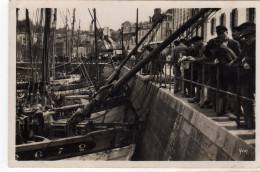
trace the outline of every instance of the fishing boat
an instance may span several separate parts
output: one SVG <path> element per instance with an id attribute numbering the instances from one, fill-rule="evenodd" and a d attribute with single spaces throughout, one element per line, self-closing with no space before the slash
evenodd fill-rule
<path id="1" fill-rule="evenodd" d="M 125 159 L 130 159 L 135 147 L 135 138 L 137 125 L 133 119 L 127 116 L 133 116 L 134 112 L 130 112 L 127 106 L 128 102 L 125 96 L 115 96 L 101 102 L 93 110 L 90 117 L 86 118 L 75 126 L 75 133 L 72 135 L 67 135 L 68 121 L 72 115 L 89 104 L 89 102 L 96 97 L 91 95 L 95 88 L 93 82 L 81 63 L 79 65 L 80 70 L 85 72 L 84 79 L 82 79 L 81 74 L 65 74 L 58 76 L 53 71 L 51 79 L 49 71 L 47 46 L 50 22 L 51 9 L 45 9 L 45 20 L 42 68 L 42 81 L 39 80 L 38 74 L 35 75 L 33 69 L 31 69 L 32 77 L 24 81 L 20 80 L 17 84 L 17 88 L 19 94 L 18 98 L 22 103 L 18 104 L 16 120 L 16 160 L 54 160 L 61 159 L 83 155 L 109 151 L 113 158 L 115 153 L 121 150 L 127 155 Z M 18 70 L 28 70 L 29 68 L 24 67 Z M 63 96 L 62 102 L 56 102 Z M 119 152 L 119 158 L 123 156 Z M 45 122 L 48 117 L 49 123 Z M 28 11 L 26 9 L 28 21 Z M 31 63 L 35 65 L 37 70 L 37 64 Z"/>

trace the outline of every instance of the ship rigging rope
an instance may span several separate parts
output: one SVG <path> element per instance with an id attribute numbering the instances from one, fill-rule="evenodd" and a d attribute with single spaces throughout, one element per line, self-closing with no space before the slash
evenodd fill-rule
<path id="1" fill-rule="evenodd" d="M 100 25 L 97 17 L 96 16 L 96 20 L 99 26 L 99 28 L 97 31 L 98 31 L 99 36 L 102 38 L 100 35 L 101 35 L 99 29 L 100 29 L 102 29 L 101 25 Z M 101 39 L 102 42 L 106 50 L 108 50 L 106 46 L 105 47 L 105 43 L 103 39 Z"/>
<path id="2" fill-rule="evenodd" d="M 92 86 L 94 86 L 94 85 L 87 71 L 87 70 L 84 65 L 85 61 L 88 61 L 86 60 L 84 61 L 83 61 L 79 64 L 71 71 L 68 73 L 70 74 L 79 67 L 81 66 L 81 63 L 83 63 L 83 65 L 86 71 L 86 73 L 88 77 L 90 82 L 91 82 Z M 81 58 L 81 60 L 82 60 L 82 59 Z"/>
<path id="3" fill-rule="evenodd" d="M 103 44 L 106 50 L 108 50 L 105 45 L 104 40 L 103 41 L 102 36 L 99 30 L 100 28 L 101 30 L 101 27 L 98 21 L 98 19 L 96 16 L 96 21 L 97 21 L 99 25 L 99 29 L 97 29 L 97 33 L 99 34 L 99 38 L 100 37 Z M 90 9 L 89 11 L 89 7 L 88 9 L 89 13 L 92 19 L 92 21 L 94 21 L 94 17 L 92 15 Z M 95 27 L 95 29 L 96 29 L 96 28 Z"/>
<path id="4" fill-rule="evenodd" d="M 84 77 L 86 81 L 87 83 L 88 81 L 88 80 L 83 70 L 82 65 L 85 65 L 79 62 L 79 58 L 77 58 L 77 60 L 80 64 L 80 66 L 79 66 L 82 74 Z"/>
<path id="5" fill-rule="evenodd" d="M 86 81 L 87 82 L 88 82 L 87 78 L 84 72 L 82 67 L 82 63 L 79 62 L 79 57 L 76 58 L 79 63 L 80 63 L 79 66 L 80 69 L 82 74 L 84 77 Z M 83 65 L 84 65 L 84 64 L 83 63 Z"/>
<path id="6" fill-rule="evenodd" d="M 28 28 L 33 29 L 31 28 L 30 27 L 30 23 L 29 14 L 28 15 L 28 17 L 27 15 L 27 12 L 26 15 L 26 33 L 28 37 L 28 41 L 26 41 L 26 44 L 28 48 L 27 47 L 26 55 L 32 58 L 32 53 L 31 51 L 28 52 L 28 50 L 32 50 L 30 49 L 33 47 L 28 47 L 29 41 L 31 41 L 31 37 L 28 36 L 30 36 L 28 32 L 32 31 Z M 31 72 L 29 71 L 33 71 L 33 69 L 31 65 L 31 70 L 27 70 L 26 74 L 27 73 L 28 74 L 24 77 L 28 76 L 28 80 L 29 80 L 27 89 L 26 93 L 27 93 L 25 104 L 26 107 L 28 102 L 29 96 L 31 100 L 32 98 L 32 96 L 30 94 L 30 89 L 31 81 L 33 80 L 33 76 Z M 29 26 L 27 24 L 27 17 L 29 21 Z M 32 65 L 33 63 L 32 64 L 33 60 L 33 59 L 30 60 L 32 60 L 31 63 Z M 34 11 L 33 13 L 33 19 L 34 17 Z M 30 12 L 28 10 L 28 13 Z M 30 52 L 30 54 L 28 54 L 29 52 Z M 25 9 L 27 10 L 29 9 Z"/>
<path id="7" fill-rule="evenodd" d="M 107 114 L 111 109 L 106 109 L 105 113 L 103 114 L 99 114 L 97 111 L 96 113 L 101 116 L 93 117 L 95 118 L 89 118 L 88 121 L 92 121 L 98 119 L 102 117 L 105 117 Z"/>
<path id="8" fill-rule="evenodd" d="M 87 71 L 81 58 L 77 57 L 77 61 L 81 64 L 79 66 L 81 70 L 82 75 L 85 77 L 87 83 L 88 83 L 88 79 L 91 79 L 86 77 L 88 76 L 85 75 L 85 73 L 89 73 Z M 78 53 L 78 48 L 77 50 L 77 55 Z M 88 74 L 86 75 L 90 76 Z M 77 42 L 79 41 L 78 39 Z M 83 69 L 84 66 L 84 71 Z M 93 84 L 92 81 L 91 83 Z"/>
<path id="9" fill-rule="evenodd" d="M 87 83 L 88 83 L 88 80 L 87 79 L 89 79 L 89 83 L 90 81 L 93 87 L 94 85 L 90 77 L 86 68 L 85 67 L 83 60 L 81 58 L 77 60 L 80 60 L 80 68 L 81 66 L 82 65 L 85 71 L 85 73 L 87 76 L 87 77 L 84 75 L 86 79 Z M 84 73 L 84 71 L 82 70 L 83 75 Z"/>
<path id="10" fill-rule="evenodd" d="M 38 71 L 38 64 L 40 60 L 40 51 L 38 51 L 35 61 L 36 62 L 35 66 L 36 72 L 36 79 L 38 82 L 38 89 L 39 91 L 40 79 Z M 39 30 L 39 35 L 40 33 L 39 37 L 41 40 L 44 31 L 43 30 L 42 28 L 43 24 L 43 16 L 41 15 L 38 17 L 40 18 L 38 22 L 37 20 L 37 25 L 40 29 Z M 37 42 L 37 44 L 40 50 L 41 50 L 41 41 L 43 40 L 38 41 L 38 37 L 37 39 L 38 44 Z M 39 12 L 40 14 L 40 11 Z"/>
<path id="11" fill-rule="evenodd" d="M 47 91 L 47 95 L 50 99 L 52 103 L 53 104 L 57 107 L 59 107 L 52 98 L 49 92 L 50 91 Z"/>
<path id="12" fill-rule="evenodd" d="M 69 15 L 69 17 L 68 18 L 70 23 L 72 24 L 71 19 L 71 15 L 69 9 L 67 9 L 67 11 Z"/>

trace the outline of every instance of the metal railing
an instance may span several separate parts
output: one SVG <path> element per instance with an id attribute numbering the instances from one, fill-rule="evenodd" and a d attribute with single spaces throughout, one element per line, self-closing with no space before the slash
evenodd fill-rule
<path id="1" fill-rule="evenodd" d="M 203 91 L 207 88 L 207 91 L 211 90 L 215 91 L 216 97 L 216 113 L 219 113 L 219 105 L 220 93 L 223 93 L 227 95 L 236 97 L 237 104 L 238 114 L 236 114 L 237 117 L 236 122 L 239 129 L 241 126 L 240 122 L 241 112 L 241 103 L 240 103 L 242 99 L 250 102 L 255 104 L 255 100 L 244 96 L 240 95 L 241 90 L 240 86 L 240 82 L 242 66 L 240 65 L 233 66 L 236 70 L 236 77 L 237 83 L 236 91 L 232 92 L 226 90 L 220 89 L 220 64 L 216 64 L 212 62 L 208 62 L 200 63 L 202 68 L 201 76 L 201 82 L 194 81 L 194 64 L 190 61 L 186 61 L 181 63 L 189 63 L 190 73 L 190 77 L 186 78 L 184 74 L 184 70 L 182 67 L 181 76 L 178 77 L 174 76 L 174 66 L 172 62 L 165 60 L 154 60 L 144 67 L 138 74 L 145 75 L 154 75 L 152 82 L 158 83 L 160 87 L 168 88 L 170 91 L 173 89 L 172 85 L 174 84 L 173 80 L 175 78 L 181 81 L 181 92 L 184 96 L 185 90 L 185 83 L 188 83 L 190 88 L 190 93 L 194 87 L 200 86 Z M 206 77 L 210 77 L 208 73 L 206 76 L 206 67 L 209 66 L 215 67 L 216 71 L 216 84 L 212 84 L 216 86 L 206 84 Z M 131 60 L 125 65 L 131 69 L 136 63 L 137 65 L 138 60 Z"/>

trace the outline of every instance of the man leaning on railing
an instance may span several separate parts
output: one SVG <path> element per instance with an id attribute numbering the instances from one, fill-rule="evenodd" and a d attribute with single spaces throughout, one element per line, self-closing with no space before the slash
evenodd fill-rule
<path id="1" fill-rule="evenodd" d="M 188 54 L 188 48 L 185 44 L 185 39 L 180 39 L 179 41 L 179 45 L 173 48 L 172 53 L 171 63 L 173 64 L 174 68 L 174 93 L 180 92 L 182 91 L 181 82 L 179 78 L 181 77 L 180 65 L 179 61 L 182 55 L 183 56 L 187 56 Z M 183 90 L 184 92 L 186 91 L 184 90 Z"/>
<path id="2" fill-rule="evenodd" d="M 189 59 L 193 64 L 193 81 L 201 84 L 202 82 L 202 62 L 203 64 L 206 59 L 206 57 L 204 54 L 205 49 L 205 45 L 202 38 L 198 36 L 196 36 L 190 39 L 190 44 L 192 45 L 192 49 L 190 53 L 190 57 Z M 191 92 L 191 95 L 194 96 L 190 99 L 188 99 L 188 102 L 193 103 L 199 103 L 201 97 L 199 96 L 203 93 L 200 92 L 202 91 L 200 85 L 193 85 Z M 196 88 L 196 93 L 195 90 L 195 86 Z"/>
<path id="3" fill-rule="evenodd" d="M 256 34 L 255 30 L 256 28 L 254 23 L 248 23 L 248 22 L 240 25 L 237 29 L 237 33 L 234 35 L 235 39 L 239 40 L 241 42 L 242 46 L 242 51 L 239 57 L 231 62 L 230 66 L 237 63 L 242 65 L 239 80 L 240 78 L 240 82 L 238 83 L 240 87 L 240 91 L 239 94 L 244 98 L 240 98 L 241 104 L 243 111 L 242 111 L 245 119 L 246 127 L 249 129 L 254 129 L 255 127 L 255 113 L 254 109 L 255 89 L 255 67 L 256 53 L 255 55 L 256 49 L 256 44 L 255 40 L 256 38 Z"/>
<path id="4" fill-rule="evenodd" d="M 218 63 L 218 57 L 216 57 L 216 52 L 219 51 L 220 46 L 223 47 L 233 54 L 237 56 L 240 54 L 240 47 L 239 42 L 229 38 L 228 35 L 228 31 L 226 27 L 222 25 L 220 25 L 216 27 L 217 35 L 217 37 L 210 40 L 209 41 L 206 46 L 205 55 L 206 55 L 209 62 L 213 62 Z M 220 100 L 223 102 L 218 102 L 219 106 L 217 108 L 216 105 L 216 94 L 214 90 L 210 89 L 208 89 L 207 93 L 207 97 L 204 105 L 208 105 L 211 103 L 214 109 L 218 112 L 217 116 L 222 116 L 225 114 L 226 104 L 225 96 L 221 97 L 223 95 L 220 95 Z M 208 75 L 208 79 L 207 84 L 212 87 L 217 87 L 217 81 L 216 77 L 217 71 L 216 66 L 212 65 L 208 65 L 207 70 Z M 229 100 L 229 104 L 234 113 L 237 113 L 237 103 L 235 99 L 230 97 Z M 229 82 L 230 84 L 226 87 L 228 87 L 228 91 L 233 92 L 235 92 L 235 80 Z M 232 74 L 224 71 L 220 68 L 221 71 L 224 76 L 225 74 L 225 78 L 229 80 L 233 79 L 234 77 Z M 222 54 L 220 53 L 218 52 L 218 54 Z"/>

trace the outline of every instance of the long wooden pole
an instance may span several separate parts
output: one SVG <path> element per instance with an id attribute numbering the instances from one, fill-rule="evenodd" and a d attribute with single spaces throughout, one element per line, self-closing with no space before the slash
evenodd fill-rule
<path id="1" fill-rule="evenodd" d="M 122 54 L 123 56 L 124 46 L 124 41 L 123 43 L 124 39 L 124 34 L 123 36 L 124 31 L 124 27 L 123 24 L 121 29 L 122 31 L 121 35 L 122 35 L 121 39 L 122 37 L 122 46 L 121 44 L 122 48 Z"/>
<path id="2" fill-rule="evenodd" d="M 38 26 L 40 26 L 40 27 L 39 31 L 40 35 L 38 35 L 38 40 L 37 38 L 38 44 L 37 42 L 38 48 L 38 52 L 36 58 L 36 62 L 35 66 L 36 70 L 36 79 L 38 84 L 37 85 L 36 100 L 35 99 L 36 104 L 38 104 L 40 99 L 40 80 L 41 80 L 39 76 L 40 74 L 38 69 L 38 65 L 39 61 L 41 55 L 40 50 L 42 50 L 42 35 L 43 29 L 42 31 L 43 22 L 42 24 L 43 20 L 43 10 L 45 9 L 41 8 L 40 16 L 40 20 Z M 43 70 L 40 71 L 43 72 Z"/>
<path id="3" fill-rule="evenodd" d="M 19 12 L 19 8 L 16 8 L 16 61 L 19 61 L 18 47 L 17 39 L 18 31 L 18 26 Z"/>
<path id="4" fill-rule="evenodd" d="M 70 56 L 69 60 L 70 59 L 69 61 L 71 62 L 72 59 L 71 58 L 72 53 L 73 53 L 74 39 L 74 31 L 75 17 L 75 7 L 73 10 L 73 15 L 72 28 L 71 42 L 71 47 Z"/>
<path id="5" fill-rule="evenodd" d="M 79 61 L 79 49 L 78 51 L 79 46 L 79 42 L 80 28 L 80 20 L 79 22 L 79 26 L 77 36 L 77 58 Z"/>
<path id="6" fill-rule="evenodd" d="M 33 62 L 31 51 L 31 32 L 30 25 L 29 12 L 27 8 L 26 10 L 26 27 L 27 31 L 29 48 L 28 47 L 29 52 L 28 54 L 30 62 L 31 68 L 31 78 L 33 73 L 33 68 L 32 63 L 33 65 L 32 61 Z"/>
<path id="7" fill-rule="evenodd" d="M 67 29 L 68 31 L 68 26 L 67 21 L 68 23 L 67 14 L 66 12 L 65 23 L 65 28 L 66 42 L 66 56 L 68 56 L 68 36 L 67 31 L 68 33 Z M 66 60 L 67 60 L 67 59 L 66 58 Z"/>
<path id="8" fill-rule="evenodd" d="M 48 79 L 49 73 L 49 51 L 48 45 L 50 34 L 51 15 L 51 8 L 46 8 L 45 11 L 45 21 L 44 32 L 43 49 L 43 59 L 42 63 L 43 67 L 42 77 L 44 89 L 43 87 L 43 100 L 44 100 L 43 104 L 46 105 L 47 103 L 47 85 L 49 82 L 49 77 Z"/>
<path id="9" fill-rule="evenodd" d="M 94 22 L 95 36 L 95 51 L 96 65 L 96 79 L 98 83 L 99 81 L 99 73 L 98 58 L 98 54 L 97 39 L 97 32 L 96 17 L 96 10 L 94 7 L 93 11 L 94 15 Z"/>
<path id="10" fill-rule="evenodd" d="M 29 58 L 30 62 L 31 70 L 31 82 L 30 82 L 32 86 L 32 88 L 30 96 L 30 100 L 31 104 L 33 101 L 35 86 L 33 85 L 35 85 L 33 73 L 34 73 L 33 66 L 32 51 L 31 52 L 32 47 L 31 42 L 31 30 L 30 25 L 29 12 L 27 8 L 26 11 L 26 24 L 28 39 L 28 45 L 29 43 L 28 47 L 29 45 L 28 50 L 29 50 L 28 53 Z"/>
<path id="11" fill-rule="evenodd" d="M 55 77 L 55 56 L 56 52 L 55 54 L 56 50 L 56 39 L 55 34 L 56 26 L 57 8 L 54 9 L 53 25 L 53 45 L 52 60 L 52 65 L 53 71 L 52 76 L 54 80 Z"/>
<path id="12" fill-rule="evenodd" d="M 138 44 L 138 8 L 137 8 L 136 21 L 136 47 Z"/>

